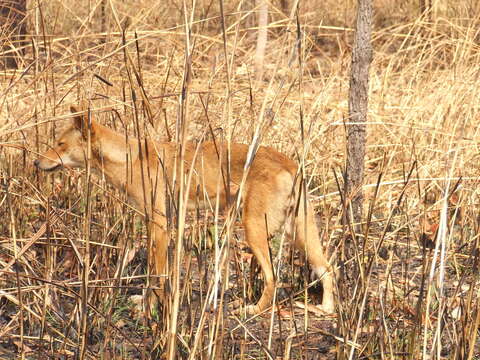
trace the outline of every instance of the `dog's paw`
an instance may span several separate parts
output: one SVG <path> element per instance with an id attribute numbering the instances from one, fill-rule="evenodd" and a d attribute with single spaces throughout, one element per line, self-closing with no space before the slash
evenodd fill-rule
<path id="1" fill-rule="evenodd" d="M 316 307 L 322 312 L 326 315 L 331 315 L 335 314 L 335 307 L 333 303 L 329 303 L 325 304 L 317 305 Z"/>
<path id="2" fill-rule="evenodd" d="M 258 305 L 254 305 L 252 304 L 245 307 L 247 308 L 244 309 L 239 309 L 241 314 L 245 314 L 248 316 L 252 316 L 260 314 L 262 312 Z"/>
<path id="3" fill-rule="evenodd" d="M 259 314 L 261 311 L 258 305 L 249 305 L 245 307 L 242 306 L 243 304 L 242 300 L 236 300 L 228 304 L 229 311 L 230 310 L 234 315 L 239 316 L 253 316 Z"/>

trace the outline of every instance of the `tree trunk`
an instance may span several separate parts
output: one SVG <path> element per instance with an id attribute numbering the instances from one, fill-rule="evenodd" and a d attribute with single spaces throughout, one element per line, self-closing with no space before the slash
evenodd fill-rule
<path id="1" fill-rule="evenodd" d="M 346 218 L 354 223 L 359 224 L 362 220 L 363 193 L 362 188 L 364 176 L 364 165 L 366 134 L 366 126 L 368 105 L 369 69 L 372 58 L 371 33 L 372 15 L 372 0 L 358 0 L 358 4 L 356 28 L 352 58 L 351 74 L 349 96 L 349 117 L 347 129 L 347 151 L 346 174 L 346 193 L 348 201 L 348 213 Z M 354 228 L 359 229 L 358 225 Z"/>
<path id="2" fill-rule="evenodd" d="M 419 0 L 420 2 L 420 15 L 426 17 L 424 18 L 428 21 L 431 21 L 432 14 L 431 13 L 432 4 L 432 0 Z"/>
<path id="3" fill-rule="evenodd" d="M 23 48 L 26 31 L 26 24 L 25 20 L 26 14 L 26 0 L 0 0 L 0 49 L 4 52 L 3 59 L 3 63 L 6 68 L 18 68 L 18 55 L 23 55 Z"/>
<path id="4" fill-rule="evenodd" d="M 430 8 L 430 0 L 419 0 L 420 11 L 420 15 L 424 15 L 426 11 Z"/>
<path id="5" fill-rule="evenodd" d="M 289 5 L 288 0 L 280 0 L 280 7 L 283 13 L 287 15 L 290 13 L 290 9 Z"/>
<path id="6" fill-rule="evenodd" d="M 258 25 L 257 40 L 255 57 L 255 61 L 256 81 L 262 81 L 263 77 L 264 67 L 264 59 L 266 47 L 268 32 L 267 34 L 268 16 L 268 4 L 267 0 L 256 0 L 257 14 L 257 23 Z"/>

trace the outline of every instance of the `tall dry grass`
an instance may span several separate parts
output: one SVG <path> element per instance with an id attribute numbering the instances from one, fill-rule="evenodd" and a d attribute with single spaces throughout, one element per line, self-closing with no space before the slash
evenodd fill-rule
<path id="1" fill-rule="evenodd" d="M 478 297 L 478 156 L 480 9 L 478 3 L 466 0 L 454 2 L 439 1 L 435 13 L 420 15 L 416 2 L 377 1 L 374 34 L 374 62 L 372 66 L 365 187 L 367 217 L 362 238 L 352 242 L 341 222 L 347 96 L 354 2 L 304 2 L 297 13 L 276 3 L 270 3 L 269 40 L 265 60 L 265 83 L 254 82 L 255 27 L 254 2 L 236 2 L 84 1 L 30 1 L 28 19 L 31 34 L 20 69 L 1 71 L 0 102 L 0 237 L 0 353 L 2 358 L 134 358 L 319 359 L 474 359 L 480 352 L 477 337 L 480 316 Z M 250 144 L 257 138 L 302 162 L 307 171 L 307 178 L 318 213 L 322 239 L 337 269 L 338 315 L 327 318 L 314 311 L 315 289 L 303 264 L 278 235 L 271 243 L 279 285 L 276 296 L 277 309 L 255 318 L 236 317 L 226 305 L 235 298 L 251 304 L 261 290 L 261 277 L 244 245 L 234 214 L 221 215 L 214 209 L 185 214 L 182 199 L 175 199 L 170 218 L 170 295 L 160 309 L 149 309 L 144 300 L 149 287 L 155 286 L 147 266 L 147 240 L 141 212 L 132 208 L 123 194 L 109 187 L 101 176 L 74 170 L 51 174 L 38 173 L 31 163 L 67 123 L 69 106 L 87 98 L 96 119 L 130 136 L 179 141 L 213 137 Z"/>

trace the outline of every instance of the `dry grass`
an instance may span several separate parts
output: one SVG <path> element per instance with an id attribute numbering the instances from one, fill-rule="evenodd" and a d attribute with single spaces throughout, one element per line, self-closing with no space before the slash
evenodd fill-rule
<path id="1" fill-rule="evenodd" d="M 344 159 L 348 82 L 354 2 L 314 1 L 302 4 L 298 19 L 302 27 L 300 54 L 297 50 L 296 19 L 272 3 L 266 59 L 266 83 L 253 82 L 255 32 L 252 2 L 224 3 L 225 42 L 222 33 L 222 18 L 218 2 L 185 3 L 157 1 L 108 1 L 103 11 L 101 1 L 55 1 L 30 3 L 28 25 L 34 35 L 28 40 L 21 69 L 1 71 L 0 102 L 0 231 L 0 358 L 49 358 L 156 358 L 170 346 L 172 358 L 284 359 L 472 359 L 480 354 L 477 333 L 480 316 L 478 296 L 479 172 L 478 148 L 480 35 L 480 7 L 475 1 L 440 2 L 435 16 L 419 16 L 416 1 L 377 1 L 374 34 L 374 61 L 371 70 L 366 186 L 367 229 L 358 242 L 352 242 L 340 221 L 342 209 L 339 193 Z M 225 219 L 209 211 L 171 219 L 172 239 L 183 238 L 182 247 L 172 241 L 171 254 L 181 260 L 180 272 L 173 270 L 172 286 L 178 283 L 180 291 L 149 319 L 143 298 L 147 284 L 146 233 L 139 214 L 100 177 L 69 170 L 55 174 L 38 173 L 31 164 L 37 153 L 46 147 L 67 119 L 67 108 L 87 98 L 100 121 L 120 130 L 126 127 L 131 134 L 163 140 L 178 137 L 179 124 L 185 124 L 188 138 L 198 139 L 212 127 L 216 136 L 250 144 L 256 127 L 261 125 L 262 142 L 305 162 L 312 195 L 317 206 L 323 240 L 338 268 L 338 315 L 331 319 L 302 309 L 309 279 L 285 246 L 277 300 L 281 310 L 252 319 L 236 318 L 224 305 L 234 296 L 253 303 L 261 283 L 242 244 L 242 230 L 221 232 Z M 186 101 L 181 102 L 182 87 L 188 89 Z M 122 26 L 130 24 L 122 40 Z M 139 118 L 139 135 L 133 119 Z M 281 241 L 274 241 L 276 252 Z M 187 69 L 191 76 L 184 82 Z"/>

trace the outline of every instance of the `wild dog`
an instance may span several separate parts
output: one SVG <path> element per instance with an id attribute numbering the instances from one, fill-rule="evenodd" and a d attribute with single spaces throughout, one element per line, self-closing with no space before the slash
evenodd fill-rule
<path id="1" fill-rule="evenodd" d="M 168 241 L 166 211 L 166 195 L 173 187 L 173 179 L 178 179 L 176 160 L 178 151 L 175 143 L 167 142 L 139 141 L 130 139 L 90 119 L 86 111 L 80 112 L 72 106 L 73 122 L 57 140 L 55 145 L 33 162 L 40 170 L 51 171 L 64 167 L 85 168 L 87 160 L 88 138 L 90 142 L 90 167 L 104 176 L 116 188 L 124 190 L 140 210 L 147 212 L 152 243 L 151 253 L 154 264 L 153 272 L 161 278 L 165 278 Z M 257 304 L 247 306 L 247 314 L 257 314 L 270 306 L 274 295 L 275 282 L 268 242 L 269 236 L 284 227 L 287 238 L 294 241 L 294 245 L 306 254 L 306 258 L 323 285 L 323 300 L 320 309 L 327 313 L 334 312 L 333 288 L 331 268 L 322 250 L 312 206 L 306 199 L 298 178 L 296 162 L 272 148 L 260 146 L 245 178 L 241 196 L 243 205 L 242 216 L 246 240 L 263 272 L 264 278 L 264 290 Z M 201 200 L 213 204 L 220 200 L 220 206 L 226 206 L 228 193 L 235 195 L 235 191 L 239 191 L 249 146 L 242 144 L 231 144 L 230 160 L 227 164 L 226 146 L 211 141 L 199 144 L 187 143 L 184 152 L 184 166 L 186 175 L 192 170 L 193 175 L 188 197 L 190 203 L 197 203 Z M 163 298 L 163 287 L 160 283 L 159 297 Z M 229 177 L 224 176 L 229 165 Z"/>

